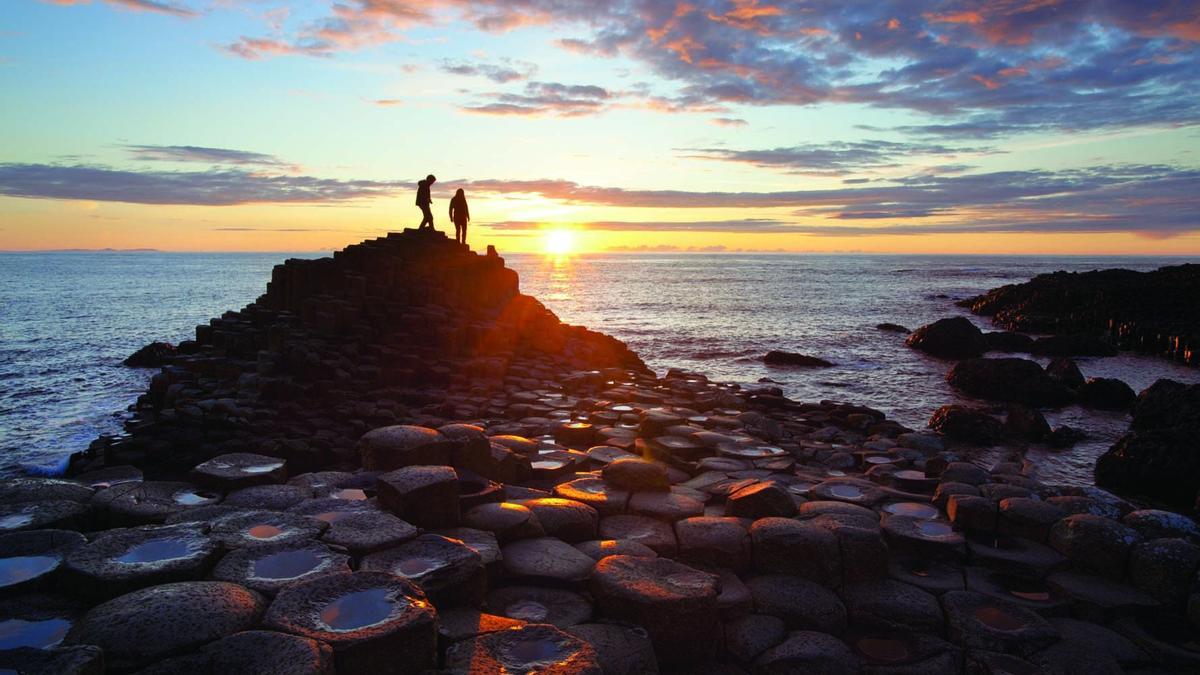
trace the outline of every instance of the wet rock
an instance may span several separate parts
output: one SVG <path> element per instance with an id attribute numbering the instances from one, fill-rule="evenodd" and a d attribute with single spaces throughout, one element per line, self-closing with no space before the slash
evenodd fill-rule
<path id="1" fill-rule="evenodd" d="M 682 491 L 671 491 L 667 492 L 638 492 L 631 495 L 627 509 L 632 513 L 651 517 L 669 522 L 673 522 L 686 518 L 704 515 L 704 503 Z"/>
<path id="2" fill-rule="evenodd" d="M 675 528 L 678 544 L 678 556 L 685 561 L 711 566 L 728 568 L 736 572 L 745 571 L 749 566 L 751 559 L 751 541 L 749 533 L 740 518 L 728 517 L 694 517 L 677 521 Z"/>
<path id="3" fill-rule="evenodd" d="M 1129 560 L 1129 576 L 1135 586 L 1144 591 L 1165 605 L 1183 605 L 1196 577 L 1196 571 L 1200 564 L 1200 547 L 1186 540 L 1165 538 L 1141 542 L 1133 547 Z"/>
<path id="4" fill-rule="evenodd" d="M 0 484 L 0 504 L 10 504 L 20 502 L 59 501 L 69 501 L 87 504 L 96 492 L 93 488 L 73 481 L 41 477 L 10 477 Z"/>
<path id="5" fill-rule="evenodd" d="M 604 675 L 637 675 L 658 673 L 657 661 L 653 650 L 653 646 L 643 629 L 612 624 L 594 623 L 585 623 L 570 627 L 565 631 L 587 643 L 594 649 Z"/>
<path id="6" fill-rule="evenodd" d="M 1031 352 L 1034 345 L 1034 339 L 1024 334 L 1008 331 L 1000 332 L 987 332 L 983 334 L 986 351 L 1011 352 Z"/>
<path id="7" fill-rule="evenodd" d="M 413 582 L 438 606 L 477 605 L 485 590 L 485 577 L 481 554 L 461 541 L 433 534 L 424 534 L 399 546 L 367 555 L 361 561 L 358 569 L 390 573 Z"/>
<path id="8" fill-rule="evenodd" d="M 605 481 L 599 478 L 585 477 L 557 485 L 554 489 L 554 496 L 580 502 L 592 507 L 602 516 L 624 513 L 629 499 L 629 491 L 611 486 Z"/>
<path id="9" fill-rule="evenodd" d="M 559 498 L 540 498 L 525 501 L 521 503 L 534 514 L 547 536 L 555 537 L 568 542 L 577 542 L 595 539 L 597 531 L 599 516 L 595 509 L 581 502 Z"/>
<path id="10" fill-rule="evenodd" d="M 940 560 L 957 560 L 962 558 L 965 550 L 965 538 L 947 522 L 907 516 L 889 516 L 882 521 L 882 529 L 890 549 Z"/>
<path id="11" fill-rule="evenodd" d="M 1111 378 L 1093 378 L 1088 379 L 1078 390 L 1079 401 L 1083 405 L 1088 407 L 1111 410 L 1120 410 L 1130 408 L 1136 399 L 1136 393 L 1125 383 L 1120 380 Z"/>
<path id="12" fill-rule="evenodd" d="M 525 505 L 509 502 L 483 504 L 473 507 L 464 514 L 463 523 L 469 527 L 493 533 L 500 542 L 509 542 L 532 537 L 540 537 L 546 535 L 545 531 L 535 513 Z"/>
<path id="13" fill-rule="evenodd" d="M 589 575 L 596 561 L 567 543 L 555 538 L 545 537 L 513 542 L 503 547 L 503 565 L 506 572 L 513 578 L 521 581 L 547 585 L 571 585 L 582 583 Z"/>
<path id="14" fill-rule="evenodd" d="M 1017 358 L 996 359 L 969 359 L 958 363 L 947 373 L 946 380 L 951 386 L 970 395 L 985 399 L 1017 403 L 1037 407 L 1047 406 L 1054 407 L 1070 403 L 1074 398 L 1074 392 L 1050 378 L 1036 362 Z"/>
<path id="15" fill-rule="evenodd" d="M 962 570 L 958 566 L 940 561 L 926 560 L 920 557 L 900 554 L 892 556 L 888 566 L 888 577 L 919 588 L 933 595 L 938 595 L 953 590 L 964 590 L 965 586 Z"/>
<path id="16" fill-rule="evenodd" d="M 312 497 L 312 492 L 307 488 L 295 485 L 260 485 L 241 489 L 227 495 L 222 504 L 228 506 L 235 506 L 243 508 L 284 511 Z"/>
<path id="17" fill-rule="evenodd" d="M 876 329 L 887 332 L 894 332 L 906 334 L 911 333 L 911 330 L 901 325 L 893 323 L 884 322 L 876 325 Z"/>
<path id="18" fill-rule="evenodd" d="M 623 540 L 608 539 L 604 540 L 595 540 L 577 543 L 574 547 L 597 561 L 610 555 L 626 555 L 646 557 L 657 557 L 657 553 L 652 549 L 640 543 L 630 540 Z"/>
<path id="19" fill-rule="evenodd" d="M 417 536 L 419 530 L 410 524 L 388 513 L 368 511 L 348 515 L 333 522 L 321 537 L 326 544 L 358 556 L 397 546 Z"/>
<path id="20" fill-rule="evenodd" d="M 1144 539 L 1175 538 L 1184 538 L 1200 544 L 1200 526 L 1193 520 L 1186 516 L 1168 511 L 1152 509 L 1144 509 L 1131 512 L 1122 518 L 1122 523 L 1133 529 Z"/>
<path id="21" fill-rule="evenodd" d="M 283 483 L 287 476 L 286 460 L 252 453 L 232 453 L 219 456 L 198 465 L 191 472 L 191 478 L 199 485 L 226 492 L 256 485 Z"/>
<path id="22" fill-rule="evenodd" d="M 745 486 L 729 494 L 725 506 L 725 515 L 730 516 L 755 519 L 775 516 L 782 517 L 790 517 L 796 515 L 798 511 L 795 500 L 791 492 L 782 485 L 772 481 L 762 481 Z"/>
<path id="23" fill-rule="evenodd" d="M 447 651 L 445 672 L 456 675 L 465 675 L 469 673 L 521 673 L 555 675 L 603 675 L 595 650 L 588 643 L 549 625 L 541 624 L 530 624 L 524 626 L 487 633 L 454 645 Z"/>
<path id="24" fill-rule="evenodd" d="M 989 498 L 977 495 L 961 494 L 950 495 L 946 505 L 947 516 L 957 530 L 965 532 L 993 532 L 997 530 L 998 508 L 996 502 Z"/>
<path id="25" fill-rule="evenodd" d="M 724 625 L 725 648 L 733 657 L 742 662 L 750 663 L 768 649 L 780 644 L 787 637 L 787 629 L 783 620 L 778 617 L 761 614 L 749 614 L 729 621 Z"/>
<path id="26" fill-rule="evenodd" d="M 263 622 L 269 628 L 323 642 L 332 645 L 337 672 L 420 673 L 436 665 L 436 614 L 419 588 L 410 582 L 387 573 L 367 571 L 329 574 L 298 582 L 281 590 L 269 607 Z"/>
<path id="27" fill-rule="evenodd" d="M 659 463 L 636 458 L 619 458 L 605 465 L 601 473 L 606 482 L 618 488 L 630 491 L 642 491 L 667 490 L 670 486 L 665 465 Z"/>
<path id="28" fill-rule="evenodd" d="M 103 651 L 99 647 L 89 646 L 74 646 L 49 649 L 37 649 L 28 647 L 0 650 L 0 670 L 25 675 L 99 675 L 105 671 Z"/>
<path id="29" fill-rule="evenodd" d="M 860 479 L 835 477 L 824 481 L 812 487 L 810 491 L 811 496 L 823 500 L 839 501 L 861 506 L 871 506 L 884 498 L 884 493 L 879 487 L 869 482 Z"/>
<path id="30" fill-rule="evenodd" d="M 1140 613 L 1157 608 L 1158 604 L 1151 596 L 1135 588 L 1104 577 L 1070 571 L 1060 571 L 1052 574 L 1046 578 L 1047 586 L 1057 593 L 1070 598 L 1074 604 L 1073 610 L 1076 616 L 1096 622 L 1105 622 L 1114 616 L 1132 613 Z"/>
<path id="31" fill-rule="evenodd" d="M 527 622 L 497 615 L 484 613 L 472 608 L 457 607 L 439 610 L 438 619 L 439 651 L 443 651 L 452 644 L 486 633 L 522 626 Z"/>
<path id="32" fill-rule="evenodd" d="M 976 445 L 989 446 L 998 442 L 1005 432 L 1001 421 L 983 410 L 955 404 L 940 406 L 930 418 L 928 426 L 952 439 Z"/>
<path id="33" fill-rule="evenodd" d="M 755 662 L 755 672 L 766 674 L 823 675 L 855 675 L 860 672 L 859 660 L 846 644 L 831 636 L 820 632 L 800 630 L 789 633 L 786 639 L 780 644 L 767 650 Z"/>
<path id="34" fill-rule="evenodd" d="M 847 623 L 846 609 L 840 599 L 831 591 L 811 581 L 786 575 L 762 575 L 751 579 L 746 583 L 752 594 L 757 612 L 782 618 L 791 629 L 814 630 L 838 635 L 845 630 Z"/>
<path id="35" fill-rule="evenodd" d="M 672 525 L 650 517 L 638 515 L 615 515 L 601 518 L 598 529 L 599 536 L 603 539 L 628 540 L 645 545 L 660 555 L 673 556 L 676 550 L 677 542 Z"/>
<path id="36" fill-rule="evenodd" d="M 69 629 L 85 612 L 87 607 L 81 603 L 63 596 L 39 593 L 14 596 L 0 601 L 0 655 L 6 650 L 25 648 L 41 650 L 54 648 L 61 644 Z"/>
<path id="37" fill-rule="evenodd" d="M 654 645 L 656 654 L 663 660 L 696 660 L 713 656 L 719 635 L 716 610 L 718 589 L 716 577 L 664 558 L 644 558 L 628 556 L 610 556 L 599 561 L 592 572 L 590 588 L 601 612 L 609 618 L 630 621 L 645 628 Z"/>
<path id="38" fill-rule="evenodd" d="M 1048 376 L 1059 383 L 1072 389 L 1078 389 L 1084 385 L 1085 379 L 1074 360 L 1068 357 L 1057 357 L 1050 360 L 1045 369 Z"/>
<path id="39" fill-rule="evenodd" d="M 941 596 L 941 601 L 947 620 L 949 638 L 954 642 L 968 648 L 1027 656 L 1055 642 L 1058 638 L 1058 632 L 1053 627 L 1036 613 L 1014 603 L 968 591 L 951 591 Z"/>
<path id="40" fill-rule="evenodd" d="M 86 504 L 68 500 L 45 500 L 8 503 L 0 503 L 0 533 L 42 529 L 76 529 L 88 510 Z"/>
<path id="41" fill-rule="evenodd" d="M 148 344 L 139 349 L 122 362 L 125 366 L 137 368 L 158 368 L 170 364 L 177 354 L 175 346 L 169 343 L 156 341 Z"/>
<path id="42" fill-rule="evenodd" d="M 845 606 L 850 625 L 862 628 L 890 631 L 910 631 L 938 634 L 943 629 L 943 617 L 941 609 L 935 596 L 917 587 L 890 579 L 851 583 L 841 589 L 840 596 Z"/>
<path id="43" fill-rule="evenodd" d="M 1156 662 L 1175 672 L 1195 672 L 1200 669 L 1200 656 L 1195 647 L 1195 631 L 1181 618 L 1165 612 L 1127 617 L 1116 620 L 1113 624 L 1113 628 L 1126 637 Z"/>
<path id="44" fill-rule="evenodd" d="M 375 500 L 349 500 L 332 497 L 306 500 L 287 509 L 286 513 L 308 516 L 329 524 L 333 524 L 339 520 L 355 514 L 364 513 L 380 512 L 380 508 Z M 225 511 L 218 515 L 226 515 Z"/>
<path id="45" fill-rule="evenodd" d="M 30 591 L 49 587 L 66 555 L 85 544 L 86 540 L 84 536 L 76 532 L 65 530 L 30 530 L 0 534 L 0 597 L 7 597 Z"/>
<path id="46" fill-rule="evenodd" d="M 1013 404 L 1009 406 L 1004 425 L 1004 431 L 1007 435 L 1034 441 L 1043 439 L 1051 434 L 1051 429 L 1042 412 L 1029 407 Z"/>
<path id="47" fill-rule="evenodd" d="M 998 531 L 1002 534 L 1043 542 L 1048 538 L 1051 527 L 1069 513 L 1061 507 L 1036 498 L 1012 497 L 999 501 L 999 510 Z"/>
<path id="48" fill-rule="evenodd" d="M 1077 514 L 1066 517 L 1054 525 L 1049 536 L 1050 545 L 1065 556 L 1076 566 L 1118 580 L 1123 576 L 1129 552 L 1138 539 L 1136 531 L 1110 519 L 1088 514 Z"/>
<path id="49" fill-rule="evenodd" d="M 72 477 L 73 481 L 97 490 L 124 483 L 135 482 L 142 482 L 144 479 L 142 470 L 132 465 L 109 466 L 81 473 Z"/>
<path id="50" fill-rule="evenodd" d="M 792 352 L 773 350 L 767 353 L 763 358 L 763 362 L 770 366 L 826 367 L 830 367 L 834 365 L 832 362 L 819 358 Z"/>
<path id="51" fill-rule="evenodd" d="M 212 520 L 211 537 L 227 548 L 236 548 L 304 541 L 319 537 L 328 526 L 324 521 L 296 514 L 261 510 L 237 512 Z"/>
<path id="52" fill-rule="evenodd" d="M 457 526 L 460 521 L 458 476 L 453 468 L 446 466 L 408 466 L 379 476 L 377 486 L 380 503 L 392 513 L 418 527 L 427 528 L 450 527 Z"/>
<path id="53" fill-rule="evenodd" d="M 1065 448 L 1070 447 L 1081 441 L 1089 437 L 1084 431 L 1065 425 L 1060 425 L 1053 429 L 1046 439 L 1047 444 L 1056 448 Z"/>
<path id="54" fill-rule="evenodd" d="M 754 567 L 761 572 L 796 575 L 828 587 L 840 584 L 840 555 L 837 536 L 831 531 L 817 524 L 786 518 L 772 517 L 755 520 L 749 531 L 752 542 Z"/>
<path id="55" fill-rule="evenodd" d="M 65 644 L 94 645 L 103 649 L 106 667 L 127 670 L 250 628 L 256 623 L 265 606 L 262 596 L 231 583 L 211 581 L 192 581 L 161 585 L 143 589 L 112 599 L 91 609 L 68 633 Z"/>
<path id="56" fill-rule="evenodd" d="M 1066 334 L 1038 338 L 1034 343 L 1031 351 L 1035 354 L 1060 357 L 1071 356 L 1096 356 L 1100 357 L 1117 355 L 1117 350 L 1110 343 L 1099 337 L 1088 334 Z"/>
<path id="57" fill-rule="evenodd" d="M 296 635 L 264 630 L 248 630 L 217 640 L 188 655 L 164 661 L 138 672 L 142 675 L 152 675 L 172 673 L 209 673 L 213 675 L 240 672 L 261 675 L 332 675 L 334 671 L 334 659 L 331 647 L 324 643 Z"/>
<path id="58" fill-rule="evenodd" d="M 450 465 L 452 460 L 451 453 L 459 444 L 447 438 L 436 430 L 424 427 L 405 425 L 396 425 L 372 429 L 359 439 L 357 449 L 364 469 L 370 470 L 389 471 L 413 465 Z"/>
<path id="59" fill-rule="evenodd" d="M 350 572 L 349 557 L 331 550 L 321 543 L 310 541 L 299 541 L 233 550 L 225 555 L 212 571 L 211 578 L 238 584 L 272 597 L 282 588 L 294 582 L 333 572 Z"/>
<path id="60" fill-rule="evenodd" d="M 506 586 L 489 591 L 483 604 L 490 611 L 503 616 L 532 623 L 547 623 L 563 629 L 591 620 L 593 612 L 592 606 L 584 596 L 573 591 L 532 586 Z"/>
<path id="61" fill-rule="evenodd" d="M 945 482 L 961 483 L 969 485 L 980 486 L 990 482 L 991 476 L 985 469 L 969 462 L 953 461 L 946 465 L 940 475 L 940 481 Z"/>
<path id="62" fill-rule="evenodd" d="M 965 569 L 966 585 L 968 590 L 1015 603 L 1044 615 L 1063 612 L 1069 604 L 1067 599 L 1052 589 L 1042 580 L 1017 577 L 1001 573 L 982 567 L 969 567 Z"/>
<path id="63" fill-rule="evenodd" d="M 983 334 L 969 319 L 962 317 L 944 318 L 915 330 L 906 340 L 906 346 L 943 358 L 966 358 L 979 356 L 987 347 Z"/>
<path id="64" fill-rule="evenodd" d="M 968 553 L 974 564 L 982 564 L 1000 572 L 1014 576 L 1038 579 L 1064 566 L 1068 562 L 1065 557 L 1049 546 L 1025 539 L 1003 535 L 982 535 L 968 539 Z"/>
<path id="65" fill-rule="evenodd" d="M 92 598 L 112 597 L 147 586 L 201 578 L 215 561 L 220 551 L 219 544 L 204 533 L 203 528 L 195 524 L 179 524 L 112 530 L 105 532 L 89 543 L 72 551 L 66 558 L 63 569 L 64 583 L 77 592 Z"/>

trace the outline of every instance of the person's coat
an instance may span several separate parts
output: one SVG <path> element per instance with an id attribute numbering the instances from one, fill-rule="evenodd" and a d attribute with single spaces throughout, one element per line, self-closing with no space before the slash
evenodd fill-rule
<path id="1" fill-rule="evenodd" d="M 425 206 L 431 204 L 430 187 L 427 180 L 422 180 L 418 182 L 417 195 L 415 203 L 418 206 Z"/>
<path id="2" fill-rule="evenodd" d="M 452 199 L 450 205 L 450 217 L 453 222 L 457 224 L 463 224 L 470 220 L 468 205 L 465 196 L 455 195 Z"/>

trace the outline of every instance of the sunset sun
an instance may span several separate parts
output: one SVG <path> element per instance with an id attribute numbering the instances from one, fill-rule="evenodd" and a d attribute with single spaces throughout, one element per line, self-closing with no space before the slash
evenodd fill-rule
<path id="1" fill-rule="evenodd" d="M 544 251 L 550 255 L 565 255 L 574 252 L 576 247 L 575 237 L 573 232 L 569 230 L 551 230 L 545 233 L 544 246 Z"/>

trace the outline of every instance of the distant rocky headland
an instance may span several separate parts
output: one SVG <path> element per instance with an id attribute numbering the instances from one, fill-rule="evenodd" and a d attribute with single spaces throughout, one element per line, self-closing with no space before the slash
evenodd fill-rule
<path id="1" fill-rule="evenodd" d="M 932 430 L 910 430 L 872 409 L 843 401 L 797 402 L 775 387 L 744 389 L 673 369 L 659 377 L 619 340 L 563 322 L 535 299 L 520 293 L 517 276 L 491 248 L 482 256 L 435 233 L 407 231 L 348 247 L 329 258 L 276 265 L 265 295 L 198 328 L 193 342 L 149 345 L 130 364 L 158 368 L 121 437 L 102 439 L 72 461 L 68 479 L 16 478 L 0 482 L 0 668 L 33 673 L 588 673 L 1027 673 L 1192 671 L 1200 668 L 1195 636 L 1200 623 L 1200 528 L 1192 518 L 1101 489 L 1043 483 L 1016 443 L 1005 460 L 986 467 L 971 462 L 971 444 L 1052 435 L 1037 408 L 1082 399 L 1134 407 L 1134 433 L 1146 435 L 1121 450 L 1136 465 L 1139 446 L 1185 443 L 1199 388 L 1160 382 L 1136 399 L 1111 383 L 1089 383 L 1065 361 L 1050 370 L 1023 359 L 982 359 L 987 350 L 1027 351 L 1035 339 L 1013 332 L 984 334 L 963 318 L 926 325 L 908 337 L 911 346 L 954 360 L 951 383 L 1009 405 L 1003 422 L 988 411 L 942 410 Z M 777 353 L 777 364 L 828 366 L 804 355 Z M 1188 501 L 1186 484 L 1164 502 Z"/>

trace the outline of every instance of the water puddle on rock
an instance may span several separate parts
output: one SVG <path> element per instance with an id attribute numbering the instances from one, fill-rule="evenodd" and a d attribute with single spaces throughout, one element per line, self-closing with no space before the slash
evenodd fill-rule
<path id="1" fill-rule="evenodd" d="M 549 612 L 548 608 L 543 604 L 530 600 L 521 600 L 510 605 L 505 608 L 505 615 L 511 618 L 523 620 L 529 622 L 539 622 L 544 620 L 548 616 Z"/>
<path id="2" fill-rule="evenodd" d="M 393 597 L 394 592 L 387 589 L 379 588 L 349 593 L 327 604 L 320 612 L 320 620 L 333 631 L 353 631 L 382 623 L 389 618 L 402 600 Z"/>
<path id="3" fill-rule="evenodd" d="M 28 621 L 20 619 L 11 619 L 0 621 L 0 649 L 11 649 L 21 647 L 31 647 L 41 649 L 51 648 L 60 644 L 71 626 L 71 622 L 63 617 L 42 620 Z"/>
<path id="4" fill-rule="evenodd" d="M 566 462 L 559 460 L 539 460 L 531 463 L 532 469 L 544 471 L 549 471 L 561 469 L 566 466 Z"/>
<path id="5" fill-rule="evenodd" d="M 252 568 L 252 574 L 254 578 L 275 580 L 294 579 L 323 567 L 326 561 L 313 551 L 303 550 L 277 552 L 254 561 Z"/>
<path id="6" fill-rule="evenodd" d="M 173 499 L 176 503 L 186 506 L 194 506 L 209 503 L 215 500 L 215 495 L 192 491 L 182 491 L 174 494 Z"/>
<path id="7" fill-rule="evenodd" d="M 531 638 L 518 641 L 513 644 L 506 650 L 504 661 L 511 667 L 519 667 L 542 666 L 556 663 L 564 656 L 561 641 L 544 638 Z"/>
<path id="8" fill-rule="evenodd" d="M 974 616 L 980 623 L 991 628 L 1002 631 L 1015 631 L 1024 627 L 1025 623 L 1000 608 L 986 606 L 975 609 Z"/>
<path id="9" fill-rule="evenodd" d="M 856 499 L 863 496 L 863 492 L 860 488 L 850 485 L 835 485 L 830 488 L 830 494 L 833 496 L 845 499 Z"/>
<path id="10" fill-rule="evenodd" d="M 938 517 L 939 513 L 938 509 L 928 504 L 924 504 L 917 502 L 897 502 L 882 506 L 883 510 L 893 515 L 901 515 L 924 519 L 932 519 Z"/>
<path id="11" fill-rule="evenodd" d="M 905 642 L 899 639 L 872 637 L 859 638 L 855 645 L 858 651 L 872 661 L 886 663 L 899 663 L 909 659 L 909 651 Z"/>
<path id="12" fill-rule="evenodd" d="M 274 463 L 242 467 L 239 470 L 240 472 L 248 474 L 259 474 L 268 473 L 284 466 L 283 462 Z"/>
<path id="13" fill-rule="evenodd" d="M 159 539 L 145 542 L 134 546 L 115 559 L 116 562 L 127 564 L 142 564 L 162 562 L 186 558 L 193 553 L 193 542 L 179 539 Z"/>
<path id="14" fill-rule="evenodd" d="M 268 524 L 259 524 L 249 528 L 245 533 L 251 538 L 259 540 L 268 540 L 276 538 L 285 533 L 284 529 L 274 525 Z"/>
<path id="15" fill-rule="evenodd" d="M 34 516 L 26 512 L 20 512 L 0 517 L 0 530 L 5 530 L 16 529 L 28 525 L 34 521 Z"/>
<path id="16" fill-rule="evenodd" d="M 353 501 L 359 501 L 366 500 L 367 496 L 364 490 L 356 488 L 346 488 L 335 491 L 331 496 L 338 499 Z"/>
<path id="17" fill-rule="evenodd" d="M 318 520 L 331 524 L 349 516 L 355 513 L 355 511 L 328 511 L 312 516 Z"/>
<path id="18" fill-rule="evenodd" d="M 947 536 L 953 534 L 953 528 L 946 523 L 926 521 L 917 524 L 916 529 L 919 534 L 926 537 L 934 538 Z"/>
<path id="19" fill-rule="evenodd" d="M 19 556 L 4 558 L 0 558 L 0 588 L 20 583 L 37 577 L 54 569 L 60 563 L 60 557 L 55 555 L 36 555 L 34 556 Z"/>
<path id="20" fill-rule="evenodd" d="M 442 566 L 442 562 L 422 557 L 413 557 L 402 560 L 394 566 L 394 573 L 400 576 L 410 579 L 418 579 Z"/>

